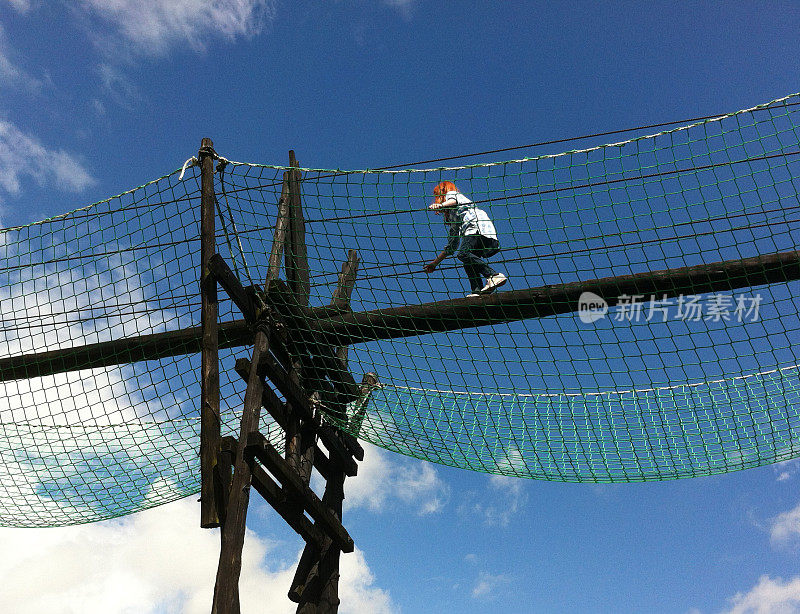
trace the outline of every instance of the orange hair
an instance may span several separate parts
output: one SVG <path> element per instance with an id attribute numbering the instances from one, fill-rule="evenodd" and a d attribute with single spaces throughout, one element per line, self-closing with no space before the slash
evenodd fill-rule
<path id="1" fill-rule="evenodd" d="M 446 193 L 450 192 L 457 191 L 457 188 L 453 182 L 449 181 L 443 181 L 438 184 L 433 191 L 434 197 L 434 203 L 440 204 L 440 203 L 444 202 Z"/>

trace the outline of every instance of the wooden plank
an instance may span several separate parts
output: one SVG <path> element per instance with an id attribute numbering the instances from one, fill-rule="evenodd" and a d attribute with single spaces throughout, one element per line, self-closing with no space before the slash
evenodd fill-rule
<path id="1" fill-rule="evenodd" d="M 354 548 L 353 540 L 342 525 L 339 519 L 335 517 L 311 489 L 306 485 L 289 465 L 286 460 L 277 453 L 272 446 L 261 446 L 259 435 L 255 435 L 248 439 L 248 448 L 255 457 L 262 462 L 268 471 L 273 474 L 284 487 L 289 489 L 309 514 L 321 527 L 325 533 L 331 535 L 334 540 L 343 552 L 352 552 Z"/>
<path id="2" fill-rule="evenodd" d="M 211 269 L 211 259 L 216 251 L 215 242 L 214 152 L 212 139 L 203 138 L 198 156 L 201 168 L 201 263 L 200 280 L 202 341 L 201 362 L 200 452 L 201 476 L 201 528 L 212 528 L 220 526 L 221 511 L 216 507 L 221 498 L 216 491 L 215 470 L 220 442 L 220 418 L 218 304 L 217 289 Z"/>
<path id="3" fill-rule="evenodd" d="M 222 542 L 214 595 L 212 614 L 236 614 L 238 610 L 238 583 L 241 570 L 242 552 L 249 499 L 249 488 L 251 481 L 251 470 L 244 454 L 244 447 L 240 442 L 247 442 L 250 434 L 257 431 L 260 415 L 263 387 L 263 380 L 257 369 L 253 367 L 249 373 L 239 436 L 229 500 L 226 512 L 226 520 L 221 533 Z M 263 330 L 258 330 L 255 335 L 251 364 L 257 365 L 262 354 L 268 352 L 268 343 L 267 336 Z"/>
<path id="4" fill-rule="evenodd" d="M 324 536 L 318 527 L 293 505 L 290 505 L 285 496 L 284 492 L 258 464 L 252 463 L 251 467 L 252 477 L 252 485 L 271 507 L 276 510 L 292 529 L 308 543 L 313 544 L 318 548 L 320 543 L 324 543 Z"/>
<path id="5" fill-rule="evenodd" d="M 340 550 L 327 535 L 321 548 L 308 543 L 304 549 L 297 567 L 288 595 L 291 600 L 300 604 L 296 612 L 310 613 L 336 612 L 339 604 L 338 594 L 339 564 Z M 344 473 L 338 472 L 328 480 L 323 498 L 323 502 L 334 516 L 341 519 L 344 496 Z"/>
<path id="6" fill-rule="evenodd" d="M 247 289 L 243 286 L 238 278 L 230 268 L 221 255 L 215 253 L 211 258 L 208 264 L 211 272 L 216 281 L 221 285 L 233 302 L 234 302 L 248 322 L 254 322 L 256 318 L 256 308 Z"/>
<path id="7" fill-rule="evenodd" d="M 346 449 L 326 432 L 319 432 L 320 440 L 335 458 L 336 463 L 342 466 L 348 476 L 353 476 L 357 475 L 358 466 Z M 282 429 L 287 429 L 288 419 L 286 407 L 269 387 L 265 387 L 262 396 L 262 404 L 272 416 Z M 316 446 L 313 461 L 314 466 L 326 480 L 330 472 L 330 459 Z M 244 357 L 236 361 L 235 371 L 246 380 L 249 371 L 250 361 Z"/>
<path id="8" fill-rule="evenodd" d="M 644 294 L 672 298 L 690 293 L 698 294 L 733 290 L 800 279 L 800 250 L 777 254 L 666 270 L 503 292 L 474 298 L 464 298 L 380 310 L 342 314 L 312 322 L 315 334 L 323 335 L 318 342 L 327 341 L 336 346 L 455 330 L 578 311 L 578 298 L 583 291 L 590 291 L 606 299 L 610 307 L 616 305 L 621 294 Z M 38 377 L 56 373 L 131 363 L 199 352 L 201 348 L 201 326 L 184 329 L 0 359 L 0 381 Z M 248 324 L 242 319 L 219 324 L 220 348 L 237 347 L 250 344 L 252 337 Z"/>
<path id="9" fill-rule="evenodd" d="M 271 281 L 279 278 L 281 257 L 284 252 L 286 242 L 287 230 L 289 223 L 289 171 L 283 172 L 283 179 L 281 195 L 279 199 L 277 214 L 272 246 L 268 263 L 268 269 L 266 285 L 268 288 Z"/>

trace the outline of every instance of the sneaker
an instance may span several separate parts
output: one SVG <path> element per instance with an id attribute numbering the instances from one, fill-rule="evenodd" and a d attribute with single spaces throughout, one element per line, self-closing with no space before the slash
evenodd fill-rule
<path id="1" fill-rule="evenodd" d="M 486 285 L 482 288 L 481 293 L 488 293 L 492 292 L 497 288 L 503 285 L 507 282 L 507 278 L 503 273 L 499 273 L 487 279 Z"/>
<path id="2" fill-rule="evenodd" d="M 481 294 L 480 292 L 473 292 L 469 294 L 468 293 L 467 298 L 479 297 Z"/>

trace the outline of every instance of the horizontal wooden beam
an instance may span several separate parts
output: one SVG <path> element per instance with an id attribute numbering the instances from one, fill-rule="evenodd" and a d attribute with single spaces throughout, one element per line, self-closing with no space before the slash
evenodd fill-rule
<path id="1" fill-rule="evenodd" d="M 649 295 L 671 298 L 684 294 L 697 294 L 732 290 L 800 279 L 800 250 L 772 255 L 584 281 L 503 292 L 471 298 L 464 298 L 371 311 L 348 313 L 312 320 L 315 334 L 335 346 L 455 330 L 577 311 L 579 297 L 584 292 L 591 292 L 605 299 L 610 307 L 616 305 L 621 295 Z M 121 364 L 200 352 L 201 327 L 184 329 L 0 359 L 0 381 L 37 377 L 49 374 Z M 220 348 L 238 347 L 252 343 L 252 333 L 244 319 L 219 324 Z"/>
<path id="2" fill-rule="evenodd" d="M 641 295 L 645 297 L 672 298 L 682 295 L 716 292 L 800 279 L 800 250 L 772 255 L 649 272 L 503 292 L 487 295 L 370 311 L 348 313 L 313 322 L 313 332 L 318 339 L 326 339 L 331 345 L 348 345 L 376 340 L 384 340 L 477 327 L 578 311 L 580 297 L 585 292 L 590 292 L 605 300 L 610 308 L 620 303 L 620 297 Z"/>
<path id="3" fill-rule="evenodd" d="M 57 373 L 105 367 L 196 353 L 201 352 L 202 328 L 199 326 L 177 330 L 119 339 L 80 346 L 8 357 L 0 359 L 0 381 L 40 377 Z M 239 347 L 252 344 L 253 334 L 244 319 L 219 324 L 219 348 Z"/>

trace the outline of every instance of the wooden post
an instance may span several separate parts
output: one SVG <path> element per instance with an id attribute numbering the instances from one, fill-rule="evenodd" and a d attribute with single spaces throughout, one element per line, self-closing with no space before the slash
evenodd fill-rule
<path id="1" fill-rule="evenodd" d="M 216 282 L 211 270 L 210 261 L 215 252 L 214 169 L 214 152 L 212 139 L 203 138 L 198 156 L 201 168 L 201 267 L 200 282 L 202 337 L 201 366 L 201 424 L 200 447 L 201 477 L 201 528 L 211 528 L 220 526 L 220 515 L 217 505 L 222 498 L 215 492 L 220 480 L 215 476 L 220 440 L 220 403 L 218 349 L 218 303 Z"/>
<path id="2" fill-rule="evenodd" d="M 289 225 L 289 181 L 290 171 L 283 172 L 283 179 L 281 195 L 279 199 L 277 215 L 272 247 L 269 260 L 267 279 L 267 289 L 272 280 L 278 279 L 280 271 L 280 261 L 283 254 L 285 245 L 287 228 Z"/>
<path id="3" fill-rule="evenodd" d="M 251 482 L 251 471 L 244 452 L 250 434 L 257 431 L 264 387 L 263 378 L 258 369 L 261 358 L 268 350 L 268 341 L 266 333 L 262 330 L 258 330 L 255 336 L 254 345 L 244 402 L 244 406 L 225 523 L 222 529 L 222 543 L 215 587 L 212 614 L 238 614 L 238 582 L 241 571 L 242 555 Z"/>
<path id="4" fill-rule="evenodd" d="M 301 174 L 298 168 L 299 164 L 295 157 L 294 151 L 290 150 L 289 154 L 291 170 L 289 176 L 289 241 L 291 249 L 286 251 L 286 272 L 288 284 L 302 306 L 308 304 L 310 289 L 309 270 L 305 240 L 305 229 L 301 196 Z"/>

